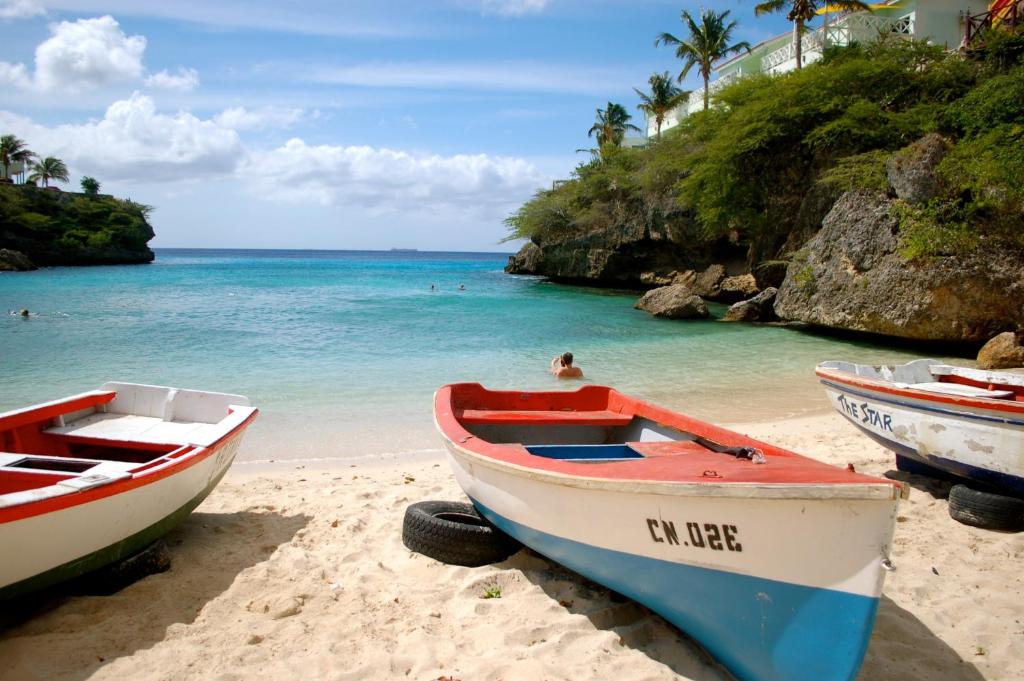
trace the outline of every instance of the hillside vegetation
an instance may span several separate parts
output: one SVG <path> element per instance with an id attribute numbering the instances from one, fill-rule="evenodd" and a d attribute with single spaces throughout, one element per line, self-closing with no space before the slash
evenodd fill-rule
<path id="1" fill-rule="evenodd" d="M 154 256 L 147 244 L 155 235 L 147 219 L 151 208 L 143 204 L 102 195 L 77 194 L 19 185 L 0 184 L 0 248 L 24 253 L 36 266 L 131 263 L 151 262 Z"/>
<path id="2" fill-rule="evenodd" d="M 910 260 L 971 250 L 982 238 L 1020 249 L 1024 241 L 1024 39 L 1011 37 L 990 42 L 986 51 L 967 58 L 924 43 L 897 40 L 832 49 L 821 62 L 781 76 L 746 77 L 716 93 L 711 110 L 697 113 L 644 149 L 615 149 L 578 167 L 569 181 L 540 192 L 507 219 L 511 239 L 527 238 L 541 245 L 640 219 L 655 206 L 662 206 L 664 220 L 690 226 L 695 240 L 711 245 L 726 239 L 747 250 L 749 267 L 790 257 L 820 225 L 825 213 L 842 193 L 853 188 L 887 191 L 886 160 L 930 132 L 940 133 L 952 146 L 938 169 L 943 184 L 938 196 L 918 205 L 897 201 L 892 209 L 900 224 L 901 253 Z"/>

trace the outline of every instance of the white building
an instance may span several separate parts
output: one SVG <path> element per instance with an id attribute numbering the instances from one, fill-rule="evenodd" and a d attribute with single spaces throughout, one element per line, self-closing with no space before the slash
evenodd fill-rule
<path id="1" fill-rule="evenodd" d="M 883 35 L 893 35 L 928 41 L 954 50 L 964 41 L 967 16 L 982 13 L 989 9 L 986 0 L 890 0 L 873 6 L 871 12 L 823 13 L 821 25 L 806 32 L 802 40 L 802 63 L 806 65 L 820 60 L 828 47 L 848 45 L 855 42 L 869 42 Z M 749 53 L 744 52 L 718 65 L 715 69 L 718 75 L 709 88 L 711 94 L 744 76 L 759 73 L 781 74 L 796 69 L 795 48 L 791 31 L 755 45 Z M 687 102 L 668 113 L 662 125 L 662 132 L 679 124 L 682 118 L 703 109 L 703 89 L 699 88 L 692 93 Z M 647 125 L 648 138 L 657 134 L 655 121 L 650 118 Z"/>

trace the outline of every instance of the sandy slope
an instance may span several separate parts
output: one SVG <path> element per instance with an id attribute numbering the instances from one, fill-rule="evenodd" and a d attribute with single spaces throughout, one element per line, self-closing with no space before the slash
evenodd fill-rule
<path id="1" fill-rule="evenodd" d="M 647 611 L 525 550 L 501 565 L 475 569 L 447 566 L 405 550 L 400 539 L 402 513 L 411 500 L 461 498 L 440 454 L 423 461 L 319 470 L 302 469 L 257 476 L 234 474 L 170 538 L 175 563 L 169 572 L 147 578 L 111 597 L 51 598 L 32 611 L 17 613 L 0 635 L 0 678 L 5 681 L 111 679 L 439 679 L 726 679 L 725 675 L 681 634 Z M 899 569 L 890 575 L 861 679 L 1024 679 L 1024 590 L 1021 573 L 1024 536 L 992 533 L 960 525 L 948 518 L 942 485 L 911 476 L 912 495 L 901 508 L 893 559 Z M 736 428 L 836 464 L 854 463 L 858 470 L 881 474 L 891 469 L 890 456 L 832 414 Z M 497 585 L 502 598 L 481 599 L 486 588 Z"/>

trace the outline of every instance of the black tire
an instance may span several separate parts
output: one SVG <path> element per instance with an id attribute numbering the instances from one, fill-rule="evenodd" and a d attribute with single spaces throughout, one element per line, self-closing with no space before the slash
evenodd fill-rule
<path id="1" fill-rule="evenodd" d="M 961 523 L 984 529 L 1012 532 L 1024 531 L 1024 500 L 1012 497 L 975 490 L 958 483 L 949 490 L 949 512 L 951 517 Z"/>
<path id="2" fill-rule="evenodd" d="M 404 519 L 402 537 L 404 545 L 411 550 L 448 564 L 476 567 L 502 561 L 519 550 L 521 544 L 494 526 L 481 516 L 472 504 L 459 502 L 437 501 L 426 501 L 412 504 L 407 507 Z"/>
<path id="3" fill-rule="evenodd" d="M 129 557 L 85 575 L 78 579 L 72 591 L 84 595 L 95 595 L 108 596 L 148 576 L 168 571 L 171 566 L 171 555 L 163 539 L 159 539 Z"/>

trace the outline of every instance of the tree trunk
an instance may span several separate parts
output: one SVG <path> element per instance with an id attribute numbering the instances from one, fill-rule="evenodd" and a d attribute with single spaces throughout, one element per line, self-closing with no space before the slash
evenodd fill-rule
<path id="1" fill-rule="evenodd" d="M 794 43 L 795 49 L 796 69 L 802 69 L 802 43 L 803 23 L 803 19 L 796 19 L 794 22 Z"/>
<path id="2" fill-rule="evenodd" d="M 702 73 L 704 84 L 704 111 L 707 111 L 709 107 L 709 75 L 703 71 Z"/>

